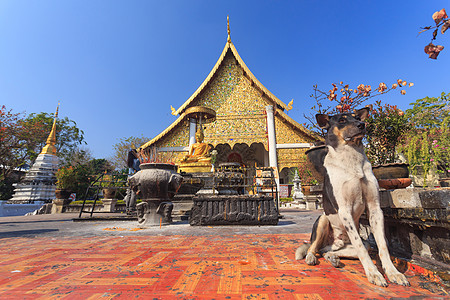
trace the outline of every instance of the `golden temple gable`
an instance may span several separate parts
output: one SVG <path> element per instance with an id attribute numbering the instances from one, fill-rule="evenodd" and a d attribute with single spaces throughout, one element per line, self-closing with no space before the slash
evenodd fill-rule
<path id="1" fill-rule="evenodd" d="M 169 151 L 186 154 L 191 141 L 192 134 L 195 130 L 191 131 L 192 122 L 185 114 L 187 109 L 196 106 L 208 107 L 216 112 L 216 121 L 203 125 L 205 142 L 213 146 L 218 152 L 218 162 L 238 161 L 245 164 L 255 164 L 259 166 L 269 166 L 269 135 L 267 107 L 273 107 L 273 117 L 275 129 L 276 149 L 276 155 L 278 159 L 278 170 L 295 166 L 300 162 L 309 145 L 318 140 L 315 136 L 301 125 L 287 115 L 288 106 L 263 86 L 251 72 L 242 60 L 228 34 L 228 40 L 217 62 L 205 80 L 195 92 L 177 110 L 173 109 L 173 114 L 179 117 L 160 134 L 139 148 L 157 147 L 158 151 L 165 152 Z"/>

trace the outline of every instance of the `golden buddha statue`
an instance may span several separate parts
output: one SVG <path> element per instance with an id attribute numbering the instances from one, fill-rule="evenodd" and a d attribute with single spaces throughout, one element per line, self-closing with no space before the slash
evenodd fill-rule
<path id="1" fill-rule="evenodd" d="M 211 147 L 207 144 L 203 142 L 204 137 L 203 133 L 200 128 L 195 134 L 196 142 L 190 146 L 188 154 L 183 157 L 180 161 L 179 166 L 179 171 L 182 172 L 192 173 L 203 172 L 210 172 L 212 167 L 211 160 L 212 158 L 210 153 Z"/>
<path id="2" fill-rule="evenodd" d="M 199 129 L 195 134 L 196 142 L 190 146 L 188 154 L 181 161 L 181 162 L 186 163 L 193 163 L 197 162 L 202 163 L 210 163 L 211 159 L 210 152 L 211 148 L 208 144 L 204 143 L 203 144 L 204 136 L 203 132 Z"/>

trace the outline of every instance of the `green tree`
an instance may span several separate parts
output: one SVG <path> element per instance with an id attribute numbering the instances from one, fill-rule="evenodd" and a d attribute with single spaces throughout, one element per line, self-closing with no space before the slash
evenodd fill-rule
<path id="1" fill-rule="evenodd" d="M 4 106 L 0 106 L 0 195 L 2 199 L 9 199 L 12 194 L 12 184 L 17 182 L 18 178 L 13 176 L 13 172 L 26 164 L 31 165 L 39 154 L 42 149 L 51 130 L 54 118 L 52 114 L 43 113 L 37 114 L 31 114 L 25 118 L 24 113 L 14 113 L 10 108 L 9 110 Z M 67 118 L 57 119 L 56 127 L 57 145 L 58 156 L 64 159 L 71 151 L 84 142 L 84 135 L 83 131 L 77 128 L 75 122 Z"/>
<path id="2" fill-rule="evenodd" d="M 131 149 L 135 149 L 141 146 L 145 143 L 149 141 L 149 139 L 143 136 L 137 137 L 132 136 L 127 138 L 121 138 L 117 144 L 113 145 L 114 153 L 110 160 L 112 164 L 116 169 L 120 169 L 127 168 L 127 163 L 128 151 Z"/>
<path id="3" fill-rule="evenodd" d="M 417 100 L 413 103 L 409 104 L 413 106 L 411 109 L 406 110 L 405 115 L 414 126 L 418 130 L 437 128 L 441 126 L 444 122 L 448 122 L 450 118 L 450 93 L 446 94 L 443 91 L 439 97 L 427 97 Z"/>
<path id="4" fill-rule="evenodd" d="M 22 113 L 15 113 L 10 109 L 8 109 L 4 106 L 0 106 L 0 193 L 0 199 L 9 199 L 12 195 L 13 188 L 12 184 L 18 181 L 19 177 L 14 173 L 28 162 L 29 164 L 29 154 L 28 149 L 35 147 L 39 142 L 37 137 L 41 135 L 44 130 L 43 125 L 34 121 L 24 122 Z"/>
<path id="5" fill-rule="evenodd" d="M 77 194 L 77 198 L 80 199 L 84 196 L 90 184 L 99 174 L 112 171 L 114 168 L 108 160 L 103 158 L 99 159 L 93 158 L 89 149 L 76 147 L 78 148 L 73 149 L 64 157 L 64 161 L 62 163 L 62 168 L 70 169 L 70 177 L 68 181 L 71 183 L 70 190 Z"/>
<path id="6" fill-rule="evenodd" d="M 419 167 L 423 169 L 425 182 L 426 185 L 426 179 L 430 170 L 434 169 L 443 176 L 450 176 L 450 93 L 441 93 L 440 97 L 427 97 L 417 100 L 411 104 L 413 107 L 405 112 L 409 122 L 412 124 L 413 128 L 407 135 L 405 142 L 401 147 L 401 149 L 405 155 L 410 165 L 411 174 L 416 174 Z"/>
<path id="7" fill-rule="evenodd" d="M 66 156 L 71 156 L 73 151 L 80 145 L 85 144 L 83 130 L 78 128 L 76 122 L 66 117 L 56 119 L 56 142 L 57 156 L 66 161 Z M 51 130 L 54 120 L 54 115 L 42 112 L 38 114 L 32 113 L 24 120 L 23 119 L 24 124 L 42 124 L 43 128 L 39 135 L 35 136 L 36 141 L 36 145 L 32 145 L 27 148 L 29 161 L 33 162 L 39 154 L 42 149 L 45 145 L 47 137 Z"/>

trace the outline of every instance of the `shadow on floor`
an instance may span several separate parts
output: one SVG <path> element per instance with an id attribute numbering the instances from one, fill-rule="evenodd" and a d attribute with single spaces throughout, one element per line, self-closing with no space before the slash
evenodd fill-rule
<path id="1" fill-rule="evenodd" d="M 25 230 L 6 232 L 0 232 L 0 239 L 3 238 L 22 237 L 31 237 L 42 234 L 52 232 L 56 232 L 60 230 L 56 229 L 37 229 L 35 230 Z"/>

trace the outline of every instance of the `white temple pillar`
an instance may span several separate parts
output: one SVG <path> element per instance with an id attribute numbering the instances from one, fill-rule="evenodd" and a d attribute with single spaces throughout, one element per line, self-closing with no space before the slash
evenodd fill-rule
<path id="1" fill-rule="evenodd" d="M 269 166 L 277 169 L 277 173 L 279 171 L 277 168 L 277 158 L 275 125 L 274 114 L 274 110 L 273 106 L 269 105 L 270 106 L 266 106 L 267 124 L 268 137 L 269 159 Z M 278 199 L 279 197 L 280 186 L 279 183 L 279 174 L 277 174 L 276 179 L 277 188 L 278 192 Z"/>
<path id="2" fill-rule="evenodd" d="M 190 118 L 189 120 L 190 124 L 189 129 L 189 146 L 190 146 L 196 142 L 195 140 L 196 126 L 196 119 Z"/>
<path id="3" fill-rule="evenodd" d="M 269 105 L 270 106 L 266 106 L 267 122 L 268 139 L 269 157 L 269 166 L 272 167 L 277 167 L 277 161 L 276 142 L 275 127 L 274 114 L 274 110 L 273 106 Z"/>

